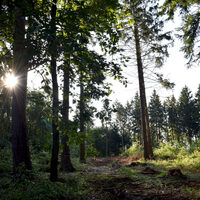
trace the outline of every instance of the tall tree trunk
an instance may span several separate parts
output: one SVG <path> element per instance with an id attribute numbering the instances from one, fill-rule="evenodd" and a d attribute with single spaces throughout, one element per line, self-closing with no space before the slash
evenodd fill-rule
<path id="1" fill-rule="evenodd" d="M 84 108 L 85 110 L 84 101 L 84 89 L 83 82 L 82 73 L 81 71 L 80 80 L 80 131 L 81 135 L 80 150 L 80 162 L 82 163 L 86 163 L 85 154 L 85 130 L 84 113 Z"/>
<path id="2" fill-rule="evenodd" d="M 27 82 L 27 63 L 25 53 L 25 19 L 23 10 L 21 7 L 22 3 L 18 2 L 18 6 L 15 7 L 15 16 L 14 33 L 13 56 L 14 63 L 13 70 L 15 75 L 18 79 L 18 85 L 13 89 L 12 110 L 12 142 L 13 160 L 13 164 L 14 174 L 16 178 L 18 174 L 18 168 L 21 164 L 25 165 L 26 169 L 32 170 L 32 167 L 29 149 L 27 136 L 26 113 L 26 104 Z"/>
<path id="3" fill-rule="evenodd" d="M 68 142 L 69 142 L 69 130 L 70 132 L 69 123 L 69 91 L 70 93 L 69 87 L 70 83 L 69 82 L 70 77 L 69 72 L 70 63 L 68 61 L 68 66 L 65 66 L 63 72 L 64 70 L 64 81 L 63 98 L 63 102 L 62 119 L 65 129 L 63 132 L 62 138 L 61 140 L 63 151 L 62 149 L 61 160 L 61 171 L 70 172 L 76 171 L 75 170 L 71 162 L 70 155 L 70 150 Z"/>
<path id="4" fill-rule="evenodd" d="M 122 138 L 122 152 L 126 151 L 124 149 L 124 137 L 123 132 L 121 136 Z"/>
<path id="5" fill-rule="evenodd" d="M 56 6 L 57 0 L 53 0 L 53 2 L 51 10 L 51 20 L 52 28 L 51 26 L 52 31 L 53 39 L 51 42 L 50 48 L 51 56 L 51 64 L 50 69 L 52 80 L 53 93 L 52 96 L 53 100 L 52 111 L 53 118 L 52 116 L 52 124 L 53 140 L 52 155 L 51 159 L 50 172 L 50 180 L 52 181 L 56 181 L 58 177 L 58 161 L 59 143 L 59 139 L 58 120 L 58 112 L 59 108 L 58 93 L 57 73 L 56 57 L 57 55 L 55 42 L 56 38 L 56 27 L 55 23 L 56 13 Z"/>
<path id="6" fill-rule="evenodd" d="M 134 33 L 136 48 L 137 63 L 138 71 L 139 85 L 140 95 L 141 113 L 141 119 L 142 129 L 144 144 L 144 157 L 145 159 L 149 159 L 153 158 L 153 155 L 152 146 L 150 132 L 149 123 L 148 110 L 146 101 L 145 86 L 144 81 L 143 68 L 141 55 L 141 51 L 139 35 L 137 23 L 135 23 L 134 28 Z"/>
<path id="7" fill-rule="evenodd" d="M 108 157 L 108 129 L 106 124 L 106 157 Z"/>

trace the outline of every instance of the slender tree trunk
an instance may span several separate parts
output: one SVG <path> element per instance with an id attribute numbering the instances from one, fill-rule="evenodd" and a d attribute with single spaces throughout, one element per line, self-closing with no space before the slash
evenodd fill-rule
<path id="1" fill-rule="evenodd" d="M 192 136 L 191 132 L 190 127 L 187 131 L 187 139 L 190 147 L 191 147 L 192 141 L 191 134 Z"/>
<path id="2" fill-rule="evenodd" d="M 124 152 L 124 141 L 123 132 L 121 138 L 122 136 L 122 152 Z"/>
<path id="3" fill-rule="evenodd" d="M 108 129 L 106 124 L 106 157 L 108 157 Z"/>
<path id="4" fill-rule="evenodd" d="M 61 171 L 70 172 L 76 171 L 75 170 L 71 162 L 70 155 L 70 150 L 68 142 L 69 142 L 69 130 L 70 132 L 69 125 L 69 91 L 70 93 L 69 87 L 70 83 L 69 82 L 70 77 L 69 76 L 69 69 L 70 65 L 68 62 L 68 66 L 65 66 L 64 71 L 64 81 L 63 98 L 63 106 L 62 115 L 63 119 L 62 120 L 65 127 L 65 129 L 63 132 L 63 133 L 61 141 L 63 150 L 61 156 Z"/>
<path id="5" fill-rule="evenodd" d="M 84 122 L 85 124 L 84 119 L 84 108 L 85 110 L 84 101 L 84 89 L 82 77 L 82 73 L 81 71 L 80 80 L 80 131 L 81 135 L 80 150 L 80 162 L 82 163 L 86 163 L 85 154 L 85 127 Z"/>
<path id="6" fill-rule="evenodd" d="M 26 103 L 27 81 L 27 63 L 25 53 L 26 52 L 25 47 L 25 19 L 23 9 L 19 6 L 23 3 L 18 2 L 18 6 L 15 7 L 15 13 L 14 36 L 13 53 L 13 57 L 14 63 L 13 70 L 18 79 L 18 85 L 13 89 L 12 108 L 12 142 L 13 160 L 13 164 L 14 174 L 16 178 L 19 174 L 18 173 L 18 168 L 21 164 L 26 166 L 24 168 L 31 170 L 32 168 L 28 143 L 27 133 L 26 114 Z"/>
<path id="7" fill-rule="evenodd" d="M 53 143 L 50 170 L 50 180 L 52 181 L 56 181 L 58 177 L 58 161 L 59 143 L 59 139 L 58 120 L 58 112 L 59 108 L 58 93 L 57 73 L 56 57 L 57 55 L 56 50 L 56 46 L 54 42 L 55 42 L 56 38 L 56 28 L 55 24 L 56 12 L 56 6 L 57 0 L 53 0 L 51 11 L 52 34 L 54 39 L 51 42 L 50 48 L 51 56 L 51 64 L 50 69 L 52 80 L 53 93 L 52 96 L 53 101 L 52 110 L 52 116 L 53 114 L 52 121 Z"/>
<path id="8" fill-rule="evenodd" d="M 139 84 L 141 109 L 141 120 L 143 137 L 144 145 L 144 157 L 145 159 L 149 159 L 153 158 L 153 155 L 152 146 L 150 132 L 149 123 L 148 110 L 146 100 L 145 88 L 143 70 L 141 54 L 141 51 L 139 35 L 138 30 L 137 23 L 135 23 L 134 28 L 134 34 L 136 46 L 136 52 L 137 60 L 138 72 Z"/>

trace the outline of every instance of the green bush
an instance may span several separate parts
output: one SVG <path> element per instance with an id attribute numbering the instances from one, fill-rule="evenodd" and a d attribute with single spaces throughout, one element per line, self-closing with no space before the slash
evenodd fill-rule
<path id="1" fill-rule="evenodd" d="M 51 156 L 49 152 L 43 152 L 45 151 L 41 152 L 35 155 L 38 163 L 41 164 L 48 165 L 50 162 Z"/>
<path id="2" fill-rule="evenodd" d="M 34 178 L 24 177 L 21 179 L 17 181 L 10 181 L 10 182 L 7 186 L 7 187 L 2 190 L 0 190 L 0 199 L 13 200 L 46 200 L 69 199 L 67 200 L 73 199 L 77 199 L 78 196 L 84 194 L 82 190 L 80 189 L 83 183 L 79 178 L 75 177 L 71 177 L 67 179 L 64 183 L 58 182 L 52 182 L 44 178 L 38 174 L 35 174 Z"/>
<path id="3" fill-rule="evenodd" d="M 133 155 L 141 157 L 142 155 L 143 157 L 143 149 L 141 145 L 137 142 L 129 148 L 125 150 L 122 154 L 122 156 L 133 156 Z"/>
<path id="4" fill-rule="evenodd" d="M 86 147 L 86 157 L 96 157 L 100 156 L 100 154 L 95 147 L 94 148 L 92 144 L 91 144 L 87 146 Z"/>
<path id="5" fill-rule="evenodd" d="M 12 170 L 12 153 L 10 148 L 2 148 L 4 149 L 0 149 L 0 173 L 9 172 L 13 171 Z"/>
<path id="6" fill-rule="evenodd" d="M 169 143 L 164 143 L 166 144 L 160 144 L 159 147 L 157 147 L 154 151 L 154 155 L 157 157 L 155 158 L 162 159 L 174 159 L 176 158 L 179 151 L 179 148 L 175 145 L 173 145 Z"/>

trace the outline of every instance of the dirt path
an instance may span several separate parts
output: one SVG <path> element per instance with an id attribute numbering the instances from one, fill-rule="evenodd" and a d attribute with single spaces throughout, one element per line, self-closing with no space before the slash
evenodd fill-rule
<path id="1" fill-rule="evenodd" d="M 131 158 L 119 157 L 115 157 L 113 158 L 107 158 L 89 159 L 88 162 L 89 164 L 83 167 L 82 172 L 84 176 L 86 176 L 88 186 L 91 190 L 84 199 L 107 200 L 158 200 L 162 199 L 169 200 L 190 200 L 194 199 L 196 200 L 200 200 L 200 180 L 191 177 L 187 175 L 179 174 L 176 169 L 174 174 L 167 173 L 166 171 L 155 169 L 155 167 L 151 165 L 145 163 L 141 163 Z"/>

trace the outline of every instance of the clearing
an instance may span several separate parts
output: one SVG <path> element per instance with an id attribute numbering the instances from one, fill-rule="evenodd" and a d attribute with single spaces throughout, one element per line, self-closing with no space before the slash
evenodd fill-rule
<path id="1" fill-rule="evenodd" d="M 162 199 L 169 200 L 177 199 L 184 200 L 200 199 L 200 177 L 198 174 L 190 173 L 183 171 L 183 173 L 178 169 L 174 169 L 168 170 L 157 167 L 150 163 L 146 163 L 130 157 L 129 158 L 123 157 L 112 157 L 108 158 L 88 158 L 88 164 L 82 164 L 80 168 L 76 173 L 81 176 L 87 181 L 85 186 L 88 192 L 85 196 L 79 199 L 98 200 L 158 200 Z"/>

